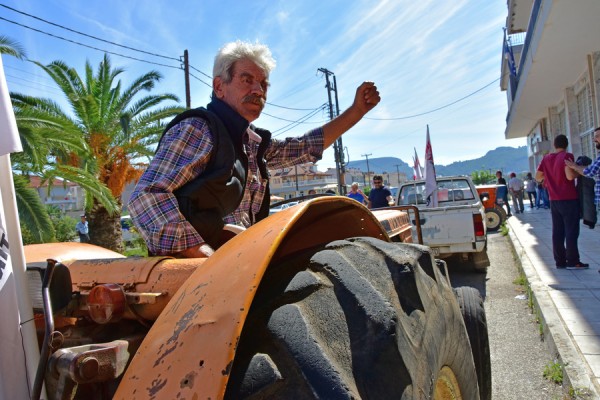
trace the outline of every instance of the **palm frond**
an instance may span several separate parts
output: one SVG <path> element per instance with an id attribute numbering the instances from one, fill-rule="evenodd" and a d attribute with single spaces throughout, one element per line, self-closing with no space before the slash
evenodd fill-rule
<path id="1" fill-rule="evenodd" d="M 13 175 L 16 200 L 20 219 L 24 225 L 29 231 L 37 243 L 45 243 L 55 241 L 55 231 L 53 225 L 44 205 L 41 200 L 36 190 L 30 187 L 27 178 L 17 175 Z"/>
<path id="2" fill-rule="evenodd" d="M 0 54 L 5 54 L 13 56 L 19 59 L 22 59 L 27 57 L 24 49 L 20 43 L 4 35 L 0 35 Z"/>

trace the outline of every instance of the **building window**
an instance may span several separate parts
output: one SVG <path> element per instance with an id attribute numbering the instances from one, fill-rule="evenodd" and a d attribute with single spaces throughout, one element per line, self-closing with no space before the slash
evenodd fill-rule
<path id="1" fill-rule="evenodd" d="M 592 101 L 589 88 L 586 84 L 576 95 L 578 124 L 578 127 L 581 144 L 582 155 L 587 156 L 594 160 L 596 156 L 596 151 L 593 138 L 593 120 Z"/>
<path id="2" fill-rule="evenodd" d="M 582 150 L 582 155 L 586 156 L 594 160 L 597 156 L 597 151 L 595 147 L 593 131 L 590 130 L 586 133 L 580 136 L 581 140 Z"/>
<path id="3" fill-rule="evenodd" d="M 566 135 L 566 114 L 564 109 L 558 113 L 558 126 L 559 132 L 557 132 L 557 135 L 562 134 Z"/>
<path id="4" fill-rule="evenodd" d="M 579 133 L 582 135 L 587 134 L 589 130 L 593 129 L 593 125 L 592 104 L 590 96 L 590 91 L 586 85 L 576 96 L 577 106 L 578 119 L 578 123 Z"/>

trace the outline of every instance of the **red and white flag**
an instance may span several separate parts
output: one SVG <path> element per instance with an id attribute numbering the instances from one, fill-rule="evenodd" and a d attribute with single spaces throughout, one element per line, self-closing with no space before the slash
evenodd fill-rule
<path id="1" fill-rule="evenodd" d="M 6 83 L 2 62 L 0 57 L 0 228 L 0 315 L 2 319 L 0 323 L 0 400 L 30 399 L 32 386 L 39 358 L 39 354 L 34 325 L 31 303 L 28 297 L 24 255 L 10 162 L 10 153 L 22 151 L 14 114 Z"/>
<path id="2" fill-rule="evenodd" d="M 413 167 L 415 175 L 415 180 L 419 180 L 423 179 L 423 170 L 420 164 L 420 163 L 416 150 L 416 148 L 414 148 L 415 156 L 414 154 L 413 163 Z"/>
<path id="3" fill-rule="evenodd" d="M 436 207 L 438 206 L 437 186 L 435 169 L 430 138 L 429 128 L 427 124 L 426 144 L 425 155 L 425 196 L 427 200 L 427 206 Z"/>

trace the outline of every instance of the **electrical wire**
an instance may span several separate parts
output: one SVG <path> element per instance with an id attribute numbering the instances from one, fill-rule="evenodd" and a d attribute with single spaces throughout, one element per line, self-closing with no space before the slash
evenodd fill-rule
<path id="1" fill-rule="evenodd" d="M 170 65 L 159 63 L 141 59 L 102 49 L 89 45 L 88 45 L 47 32 L 38 29 L 7 19 L 1 16 L 0 19 L 5 21 L 25 28 L 30 30 L 50 36 L 61 40 L 92 49 L 103 52 L 109 54 L 119 56 L 125 58 L 150 64 L 160 66 L 176 69 L 182 69 L 181 67 L 177 67 Z"/>
<path id="2" fill-rule="evenodd" d="M 291 122 L 291 123 L 271 132 L 275 133 L 278 132 L 277 134 L 273 135 L 273 137 L 279 136 L 297 126 L 303 123 L 310 123 L 306 121 L 311 118 L 319 112 L 325 109 L 327 105 L 323 104 L 322 106 L 314 110 L 303 117 L 296 121 Z M 317 122 L 311 122 L 314 123 L 319 123 Z"/>
<path id="3" fill-rule="evenodd" d="M 181 61 L 177 58 L 171 57 L 149 52 L 131 47 L 123 45 L 110 41 L 88 34 L 67 27 L 24 12 L 11 7 L 0 3 L 0 6 L 15 12 L 46 23 L 68 31 L 113 45 L 130 50 L 154 56 L 177 61 Z"/>
<path id="4" fill-rule="evenodd" d="M 102 49 L 66 38 L 10 20 L 1 16 L 0 19 L 5 21 L 39 33 L 81 46 L 113 55 L 145 63 L 169 68 L 183 70 L 182 66 L 177 67 L 170 65 L 146 60 Z M 81 32 L 16 9 L 7 5 L 0 3 L 0 7 L 8 9 L 12 11 L 43 22 L 71 32 L 126 49 L 154 56 L 181 62 L 180 59 L 146 51 L 123 45 Z M 409 119 L 433 113 L 440 110 L 447 108 L 464 100 L 472 96 L 490 86 L 502 78 L 498 78 L 493 81 L 480 88 L 475 91 L 452 102 L 428 111 L 407 116 L 388 118 L 384 118 L 364 117 L 364 119 L 380 121 L 389 121 Z M 313 111 L 316 109 L 296 108 L 283 106 L 268 102 L 268 105 L 289 110 L 302 111 Z M 212 80 L 212 77 L 190 64 L 190 68 Z M 297 123 L 303 119 L 294 121 L 283 119 L 266 113 L 262 113 L 271 117 L 289 122 Z M 191 76 L 212 89 L 211 85 L 194 75 L 190 73 Z"/>
<path id="5" fill-rule="evenodd" d="M 459 99 L 447 104 L 437 108 L 424 112 L 407 116 L 391 118 L 373 118 L 365 117 L 364 119 L 384 121 L 401 120 L 413 118 L 429 114 L 444 109 L 460 102 L 474 95 L 495 83 L 499 81 L 502 78 L 498 78 L 493 81 L 480 88 L 473 92 Z"/>

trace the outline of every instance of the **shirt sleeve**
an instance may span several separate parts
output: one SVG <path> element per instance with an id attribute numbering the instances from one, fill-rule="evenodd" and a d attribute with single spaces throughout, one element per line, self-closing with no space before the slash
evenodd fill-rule
<path id="1" fill-rule="evenodd" d="M 583 170 L 583 174 L 588 177 L 593 178 L 598 177 L 600 174 L 600 157 L 598 157 L 593 163 L 588 166 Z"/>
<path id="2" fill-rule="evenodd" d="M 173 127 L 166 133 L 152 161 L 140 179 L 129 202 L 128 206 L 133 221 L 148 245 L 149 251 L 157 255 L 173 254 L 198 245 L 204 242 L 198 233 L 179 211 L 177 200 L 173 192 L 197 177 L 205 170 L 213 148 L 213 136 L 204 120 L 197 118 L 188 118 Z"/>
<path id="3" fill-rule="evenodd" d="M 275 139 L 271 139 L 271 142 L 265 154 L 269 169 L 278 169 L 309 162 L 315 162 L 321 159 L 324 148 L 324 140 L 322 128 L 316 128 L 302 136 L 293 138 L 287 138 L 283 140 Z"/>

